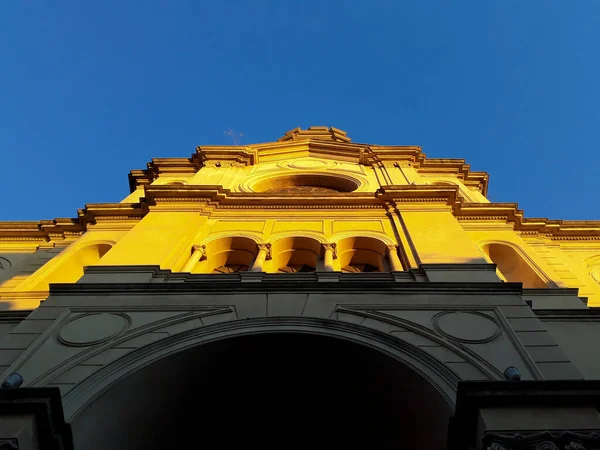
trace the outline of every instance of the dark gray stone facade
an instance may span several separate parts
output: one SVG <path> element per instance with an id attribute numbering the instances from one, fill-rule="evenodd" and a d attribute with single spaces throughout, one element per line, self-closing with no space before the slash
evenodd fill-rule
<path id="1" fill-rule="evenodd" d="M 376 390 L 377 383 L 388 386 L 389 398 L 398 398 L 394 412 L 383 414 L 374 424 L 401 412 L 395 420 L 410 425 L 395 437 L 391 424 L 373 448 L 421 445 L 426 448 L 445 449 L 448 420 L 457 407 L 457 393 L 461 383 L 506 383 L 504 371 L 511 366 L 520 371 L 521 383 L 571 382 L 597 379 L 600 371 L 594 347 L 599 314 L 587 308 L 573 289 L 523 290 L 519 283 L 503 283 L 496 277 L 494 264 L 463 264 L 459 265 L 426 265 L 408 272 L 343 274 L 338 272 L 285 274 L 243 273 L 208 275 L 173 273 L 149 266 L 90 267 L 76 284 L 52 285 L 50 297 L 10 331 L 0 343 L 0 362 L 4 377 L 16 371 L 24 378 L 24 388 L 59 388 L 66 422 L 71 424 L 76 449 L 106 448 L 100 437 L 122 426 L 121 437 L 110 442 L 110 448 L 163 448 L 168 442 L 155 438 L 135 441 L 149 426 L 131 422 L 130 408 L 149 420 L 165 421 L 172 433 L 186 416 L 164 416 L 164 409 L 181 410 L 177 405 L 198 405 L 198 421 L 211 421 L 201 413 L 203 401 L 214 409 L 221 403 L 216 393 L 205 386 L 220 386 L 225 415 L 237 409 L 236 403 L 256 390 L 280 391 L 252 399 L 258 408 L 305 385 L 307 391 L 294 401 L 301 403 L 314 392 L 322 392 L 324 379 L 331 390 L 323 391 L 340 405 L 353 396 L 385 399 L 386 395 Z M 501 434 L 518 430 L 513 420 L 508 430 L 496 425 L 503 420 L 499 412 L 479 410 L 482 419 L 468 429 L 479 449 L 484 441 L 481 427 Z M 573 412 L 585 429 L 600 427 L 598 411 L 581 404 L 581 397 Z M 560 418 L 542 431 L 580 431 L 548 404 L 535 413 Z M 320 419 L 326 421 L 357 405 L 353 402 Z M 501 436 L 494 442 L 508 450 L 516 446 Z M 363 363 L 336 372 L 354 356 Z M 230 380 L 236 394 L 220 385 L 234 373 L 240 374 Z M 280 376 L 269 378 L 269 374 L 286 373 L 290 384 L 280 384 Z M 512 414 L 532 415 L 519 404 Z M 237 367 L 228 359 L 221 354 L 236 355 Z M 260 336 L 266 340 L 259 346 L 251 343 Z M 339 396 L 336 382 L 349 394 Z M 219 374 L 210 373 L 210 367 L 221 367 Z M 378 372 L 382 377 L 379 382 L 369 378 Z M 356 414 L 370 409 L 362 403 Z M 421 425 L 428 433 L 414 431 Z M 357 432 L 356 443 L 365 437 Z M 485 440 L 487 447 L 501 450 Z M 348 440 L 337 441 L 347 447 Z"/>

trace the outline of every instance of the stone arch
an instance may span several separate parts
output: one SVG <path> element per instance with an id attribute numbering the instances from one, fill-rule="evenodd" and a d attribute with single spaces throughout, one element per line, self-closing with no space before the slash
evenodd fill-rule
<path id="1" fill-rule="evenodd" d="M 291 273 L 298 272 L 313 272 L 320 268 L 320 259 L 323 253 L 322 248 L 323 239 L 315 238 L 311 236 L 301 236 L 294 235 L 290 236 L 282 236 L 271 239 L 271 249 L 272 259 L 265 264 L 265 272 Z"/>
<path id="2" fill-rule="evenodd" d="M 80 243 L 75 243 L 66 249 L 35 272 L 27 282 L 27 286 L 23 286 L 22 289 L 45 291 L 49 290 L 49 284 L 54 283 L 73 283 L 83 276 L 85 267 L 89 266 L 96 265 L 105 254 L 115 245 L 115 241 L 107 240 L 91 240 Z"/>
<path id="3" fill-rule="evenodd" d="M 264 335 L 271 335 L 279 333 L 293 333 L 334 338 L 360 345 L 382 354 L 402 364 L 415 373 L 437 392 L 445 404 L 453 409 L 457 384 L 460 378 L 440 361 L 432 357 L 419 347 L 399 339 L 390 338 L 389 334 L 360 325 L 333 320 L 303 317 L 289 318 L 250 318 L 242 321 L 226 322 L 173 335 L 145 346 L 124 356 L 100 369 L 66 394 L 63 399 L 67 420 L 73 422 L 104 393 L 137 372 L 171 356 L 202 345 L 237 337 Z"/>
<path id="4" fill-rule="evenodd" d="M 333 240 L 336 244 L 337 258 L 337 268 L 343 272 L 385 272 L 390 270 L 390 266 L 387 260 L 388 248 L 394 244 L 390 238 L 373 233 L 362 233 L 347 233 L 335 236 Z"/>
<path id="5" fill-rule="evenodd" d="M 256 236 L 248 235 L 231 235 L 225 236 L 215 237 L 205 240 L 202 245 L 204 253 L 204 257 L 195 265 L 191 272 L 194 273 L 229 273 L 247 271 L 252 265 L 257 253 L 257 241 Z"/>
<path id="6" fill-rule="evenodd" d="M 497 241 L 495 240 L 478 243 L 480 248 L 486 258 L 497 266 L 497 270 L 503 279 L 509 282 L 518 282 L 522 283 L 524 288 L 545 288 L 554 286 L 554 284 L 520 247 L 507 241 Z"/>

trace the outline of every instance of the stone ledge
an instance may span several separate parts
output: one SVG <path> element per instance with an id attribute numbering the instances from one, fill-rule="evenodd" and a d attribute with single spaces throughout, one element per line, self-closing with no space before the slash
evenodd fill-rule
<path id="1" fill-rule="evenodd" d="M 7 439 L 19 438 L 19 447 L 39 450 L 73 450 L 72 434 L 70 425 L 65 423 L 60 392 L 58 388 L 52 387 L 48 388 L 34 388 L 0 389 L 0 427 L 3 433 L 2 438 Z M 3 418 L 19 416 L 26 420 L 33 419 L 34 427 L 34 436 L 20 436 L 6 435 L 6 433 L 12 434 L 4 429 Z M 31 442 L 24 442 L 28 437 Z"/>

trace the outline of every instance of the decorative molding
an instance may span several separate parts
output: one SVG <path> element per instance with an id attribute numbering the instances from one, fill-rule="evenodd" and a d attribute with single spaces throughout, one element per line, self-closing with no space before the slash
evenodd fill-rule
<path id="1" fill-rule="evenodd" d="M 497 433 L 489 432 L 484 434 L 482 441 L 482 449 L 489 450 L 593 450 L 600 448 L 600 432 L 596 431 L 588 432 L 575 432 L 567 430 L 562 432 L 550 431 L 545 431 L 529 434 L 513 433 L 515 434 Z"/>

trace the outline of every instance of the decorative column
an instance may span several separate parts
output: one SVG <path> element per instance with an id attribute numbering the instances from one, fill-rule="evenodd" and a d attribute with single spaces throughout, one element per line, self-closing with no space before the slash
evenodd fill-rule
<path id="1" fill-rule="evenodd" d="M 189 259 L 186 263 L 181 272 L 191 272 L 197 263 L 201 260 L 206 258 L 206 245 L 192 245 L 192 253 Z"/>
<path id="2" fill-rule="evenodd" d="M 337 257 L 336 250 L 336 244 L 332 243 L 323 244 L 324 254 L 324 267 L 325 271 L 329 271 L 330 272 L 334 271 L 333 260 Z"/>
<path id="3" fill-rule="evenodd" d="M 387 245 L 388 252 L 388 258 L 390 262 L 392 272 L 393 271 L 402 271 L 403 269 L 401 262 L 398 255 L 397 250 L 398 246 L 395 244 L 391 245 Z"/>
<path id="4" fill-rule="evenodd" d="M 263 267 L 264 263 L 267 259 L 271 259 L 271 244 L 267 243 L 257 244 L 258 249 L 258 253 L 252 266 L 251 269 L 252 272 L 263 272 Z"/>

